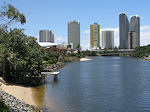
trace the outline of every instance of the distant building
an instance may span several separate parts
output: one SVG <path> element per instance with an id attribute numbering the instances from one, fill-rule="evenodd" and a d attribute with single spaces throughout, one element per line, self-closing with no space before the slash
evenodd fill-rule
<path id="1" fill-rule="evenodd" d="M 94 49 L 100 49 L 100 25 L 96 23 L 92 24 L 94 25 L 90 25 L 90 46 L 91 50 Z"/>
<path id="2" fill-rule="evenodd" d="M 139 42 L 138 39 L 139 41 L 137 33 L 133 31 L 130 31 L 128 34 L 128 48 L 131 49 L 136 49 L 134 48 L 138 47 Z"/>
<path id="3" fill-rule="evenodd" d="M 129 26 L 129 22 L 127 17 L 125 13 L 121 13 L 119 16 L 119 48 L 122 49 L 127 49 L 128 47 L 128 38 Z"/>
<path id="4" fill-rule="evenodd" d="M 76 21 L 72 21 L 68 23 L 68 44 L 72 46 L 70 47 L 73 49 L 78 49 L 79 46 L 80 48 L 80 23 Z"/>
<path id="5" fill-rule="evenodd" d="M 46 30 L 40 30 L 39 33 L 39 42 L 50 42 L 54 43 L 54 35 L 52 31 Z"/>
<path id="6" fill-rule="evenodd" d="M 133 35 L 134 36 L 134 38 L 136 38 L 136 39 L 133 39 L 133 43 L 136 43 L 136 46 L 135 46 L 134 49 L 135 47 L 139 47 L 140 46 L 140 17 L 136 15 L 135 16 L 132 16 L 130 17 L 129 31 L 130 33 L 129 34 L 132 34 L 131 36 Z M 133 44 L 134 46 L 135 44 Z M 133 32 L 134 32 L 134 33 Z M 132 33 L 133 33 L 133 34 Z M 136 35 L 136 36 L 135 36 Z M 135 42 L 134 41 L 135 41 Z"/>
<path id="7" fill-rule="evenodd" d="M 113 49 L 114 47 L 114 31 L 102 31 L 102 47 L 105 49 Z"/>
<path id="8" fill-rule="evenodd" d="M 50 42 L 54 43 L 55 42 L 54 39 L 54 34 L 51 30 L 51 33 Z"/>
<path id="9" fill-rule="evenodd" d="M 58 44 L 50 42 L 38 42 L 39 45 L 44 48 L 49 48 L 55 46 L 59 45 Z"/>

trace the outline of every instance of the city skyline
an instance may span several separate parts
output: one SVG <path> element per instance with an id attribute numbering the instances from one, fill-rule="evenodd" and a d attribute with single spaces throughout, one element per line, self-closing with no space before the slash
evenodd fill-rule
<path id="1" fill-rule="evenodd" d="M 95 1 L 86 0 L 73 2 L 68 0 L 60 1 L 51 1 L 47 0 L 43 1 L 33 1 L 25 0 L 27 1 L 13 0 L 1 0 L 0 3 L 2 6 L 4 2 L 9 3 L 13 5 L 17 8 L 22 12 L 24 13 L 27 18 L 27 22 L 26 24 L 22 26 L 18 24 L 14 25 L 14 27 L 16 26 L 19 28 L 24 28 L 25 30 L 25 34 L 36 37 L 38 40 L 38 36 L 39 30 L 44 29 L 49 29 L 51 30 L 55 33 L 55 37 L 56 43 L 60 43 L 65 42 L 67 43 L 67 25 L 68 21 L 75 20 L 79 21 L 81 24 L 80 23 L 81 29 L 81 47 L 84 49 L 90 48 L 90 24 L 94 23 L 95 22 L 99 23 L 101 27 L 101 31 L 106 30 L 113 30 L 114 32 L 114 36 L 115 46 L 119 46 L 119 16 L 118 18 L 119 13 L 124 12 L 126 13 L 128 17 L 131 15 L 136 15 L 136 14 L 140 15 L 141 21 L 141 45 L 146 45 L 150 43 L 150 38 L 148 38 L 150 35 L 150 25 L 149 21 L 150 17 L 148 11 L 150 8 L 149 6 L 150 2 L 149 0 L 140 1 L 132 0 L 133 1 L 127 0 L 122 0 L 108 1 L 110 2 L 108 5 L 108 2 L 103 0 L 93 0 Z M 92 3 L 96 3 L 95 6 L 91 6 Z M 109 5 L 108 7 L 107 8 L 104 6 Z M 136 5 L 132 5 L 135 3 L 136 1 Z M 54 5 L 49 5 L 52 4 Z"/>

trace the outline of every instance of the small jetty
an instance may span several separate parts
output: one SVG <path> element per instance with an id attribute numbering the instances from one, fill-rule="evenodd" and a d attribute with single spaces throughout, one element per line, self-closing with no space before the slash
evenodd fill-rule
<path id="1" fill-rule="evenodd" d="M 57 71 L 53 72 L 41 72 L 42 75 L 44 75 L 44 80 L 45 82 L 45 78 L 48 76 L 46 75 L 52 75 L 55 82 L 56 81 L 58 80 L 58 76 L 59 72 L 55 72 Z"/>

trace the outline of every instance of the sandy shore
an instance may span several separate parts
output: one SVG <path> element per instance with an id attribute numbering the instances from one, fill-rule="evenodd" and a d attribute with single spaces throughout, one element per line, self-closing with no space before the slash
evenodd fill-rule
<path id="1" fill-rule="evenodd" d="M 4 83 L 0 82 L 0 89 L 14 96 L 20 100 L 28 104 L 32 105 L 37 106 L 33 97 L 32 90 L 32 88 L 26 87 L 17 86 L 13 85 L 5 85 Z"/>
<path id="2" fill-rule="evenodd" d="M 145 60 L 150 61 L 150 57 L 144 57 Z"/>
<path id="3" fill-rule="evenodd" d="M 87 58 L 81 58 L 80 61 L 88 61 L 93 59 Z"/>

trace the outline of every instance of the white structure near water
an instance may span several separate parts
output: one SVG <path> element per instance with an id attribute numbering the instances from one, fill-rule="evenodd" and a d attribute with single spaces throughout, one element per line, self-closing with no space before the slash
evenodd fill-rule
<path id="1" fill-rule="evenodd" d="M 113 49 L 114 47 L 114 31 L 102 31 L 102 48 L 105 49 Z"/>
<path id="2" fill-rule="evenodd" d="M 49 48 L 53 46 L 57 46 L 59 44 L 48 42 L 38 42 L 39 45 L 44 48 Z"/>

